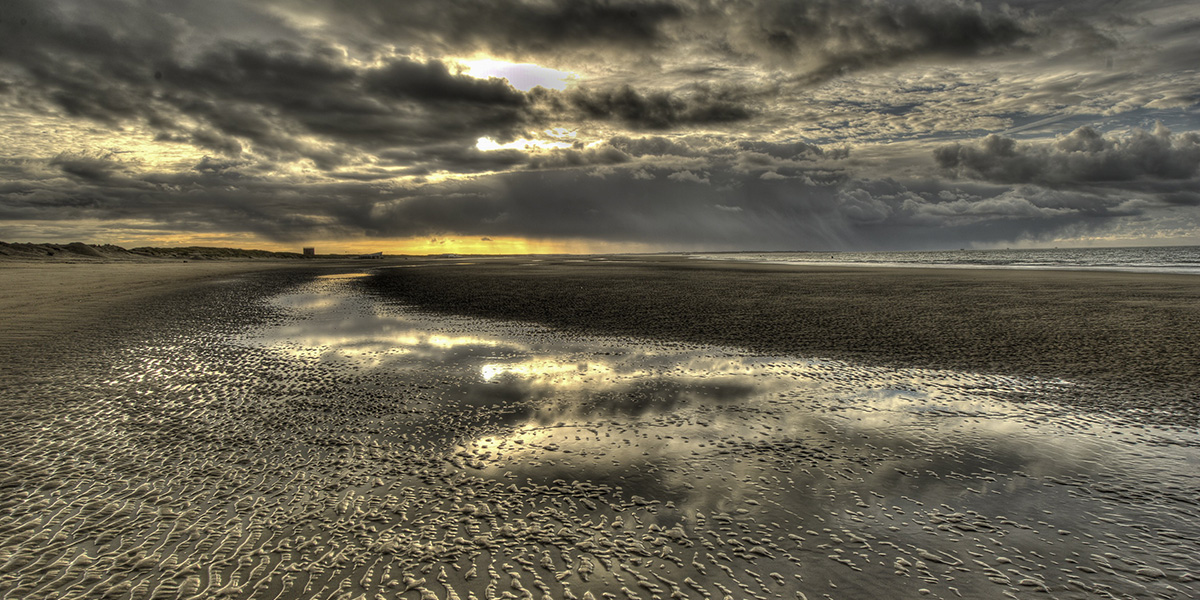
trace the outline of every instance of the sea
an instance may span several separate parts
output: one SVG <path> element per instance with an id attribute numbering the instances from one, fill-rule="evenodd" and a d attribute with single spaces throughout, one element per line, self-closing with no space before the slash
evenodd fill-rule
<path id="1" fill-rule="evenodd" d="M 1192 274 L 1200 275 L 1200 246 L 1170 246 L 1164 247 L 1004 249 L 970 249 L 927 251 L 829 252 L 814 251 L 794 252 L 727 252 L 690 254 L 690 258 L 716 260 L 737 260 L 762 263 L 877 267 L 972 268 L 1092 270 Z"/>

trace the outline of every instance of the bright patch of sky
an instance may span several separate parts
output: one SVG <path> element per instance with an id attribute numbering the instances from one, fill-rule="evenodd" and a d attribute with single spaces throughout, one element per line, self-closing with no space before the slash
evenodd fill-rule
<path id="1" fill-rule="evenodd" d="M 466 69 L 462 73 L 476 78 L 485 79 L 493 77 L 506 79 L 516 90 L 527 91 L 539 86 L 550 89 L 563 90 L 576 84 L 580 80 L 577 74 L 529 63 L 514 63 L 492 59 L 472 59 L 458 62 Z"/>
<path id="2" fill-rule="evenodd" d="M 574 133 L 560 129 L 544 131 L 548 135 L 563 141 L 555 141 L 543 139 L 520 139 L 502 144 L 489 137 L 482 137 L 477 140 L 476 148 L 481 151 L 491 151 L 512 149 L 529 151 L 534 150 L 565 149 L 573 147 L 573 142 L 568 140 L 574 137 Z"/>

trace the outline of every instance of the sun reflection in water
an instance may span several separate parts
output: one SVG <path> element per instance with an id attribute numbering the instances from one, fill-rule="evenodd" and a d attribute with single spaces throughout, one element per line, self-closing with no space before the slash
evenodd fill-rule
<path id="1" fill-rule="evenodd" d="M 542 384 L 567 386 L 576 385 L 585 381 L 593 381 L 605 375 L 613 373 L 613 369 L 609 365 L 588 362 L 566 363 L 553 359 L 542 359 L 513 363 L 488 363 L 480 367 L 480 374 L 484 381 L 491 381 L 503 375 L 508 375 L 537 381 Z"/>

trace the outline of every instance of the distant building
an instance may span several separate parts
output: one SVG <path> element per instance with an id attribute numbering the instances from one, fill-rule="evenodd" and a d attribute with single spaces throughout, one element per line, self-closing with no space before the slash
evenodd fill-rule
<path id="1" fill-rule="evenodd" d="M 303 257 L 315 257 L 315 247 L 303 247 Z"/>
<path id="2" fill-rule="evenodd" d="M 365 254 L 357 256 L 357 258 L 362 259 L 383 259 L 383 252 L 377 252 L 375 253 Z"/>

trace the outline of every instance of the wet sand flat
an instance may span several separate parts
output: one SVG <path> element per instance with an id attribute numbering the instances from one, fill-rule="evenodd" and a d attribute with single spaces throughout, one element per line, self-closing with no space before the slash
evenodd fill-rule
<path id="1" fill-rule="evenodd" d="M 393 265 L 322 265 L 210 277 L 101 308 L 71 336 L 51 336 L 0 391 L 0 598 L 200 598 L 476 600 L 635 600 L 935 598 L 1185 598 L 1200 594 L 1200 439 L 1195 428 L 1147 425 L 1076 407 L 1112 390 L 1056 377 L 871 363 L 639 336 L 590 334 L 531 323 L 433 312 L 379 293 L 396 272 L 429 270 L 430 277 L 473 266 L 435 260 Z"/>
<path id="2" fill-rule="evenodd" d="M 880 364 L 1070 378 L 1103 384 L 1108 393 L 1087 398 L 1097 409 L 1139 412 L 1144 419 L 1200 424 L 1200 276 L 1137 273 L 980 269 L 837 268 L 735 263 L 654 256 L 597 260 L 503 260 L 387 270 L 371 284 L 381 295 L 441 312 L 530 321 L 581 332 L 630 335 L 741 347 L 758 351 L 836 358 Z"/>
<path id="3" fill-rule="evenodd" d="M 203 280 L 242 273 L 291 267 L 288 263 L 215 261 L 195 262 L 84 262 L 68 263 L 45 261 L 0 261 L 0 322 L 4 323 L 4 342 L 12 344 L 37 343 L 62 332 L 89 326 L 96 321 L 110 318 L 114 307 L 134 304 L 156 296 L 183 289 Z"/>
<path id="4" fill-rule="evenodd" d="M 152 328 L 156 325 L 147 319 L 156 314 L 161 321 L 181 320 L 190 313 L 201 314 L 213 309 L 222 310 L 219 303 L 204 304 L 188 300 L 188 292 L 196 286 L 258 272 L 297 272 L 312 268 L 311 264 L 295 261 L 170 261 L 147 260 L 111 262 L 0 261 L 0 361 L 7 366 L 0 374 L 0 381 L 21 377 L 36 376 L 46 368 L 61 365 L 70 355 L 85 355 L 117 343 L 120 337 L 142 328 Z"/>

